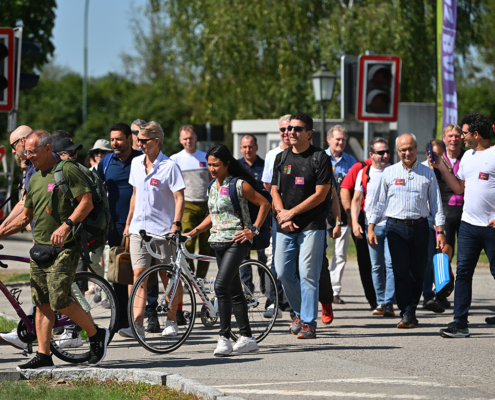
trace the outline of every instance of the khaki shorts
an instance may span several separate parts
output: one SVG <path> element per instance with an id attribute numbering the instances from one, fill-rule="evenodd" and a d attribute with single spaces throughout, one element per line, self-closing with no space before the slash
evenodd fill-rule
<path id="1" fill-rule="evenodd" d="M 160 260 L 156 259 L 149 254 L 146 248 L 145 241 L 140 247 L 141 238 L 139 235 L 131 234 L 130 237 L 129 249 L 130 253 L 132 266 L 133 270 L 138 269 L 145 269 L 150 267 L 153 259 L 155 264 L 158 263 L 167 264 L 171 264 L 171 256 L 175 261 L 175 247 L 171 245 L 165 240 L 162 241 L 154 240 L 151 245 L 153 251 L 161 256 Z"/>
<path id="2" fill-rule="evenodd" d="M 71 295 L 71 287 L 74 281 L 81 250 L 76 246 L 73 247 L 63 250 L 54 261 L 43 263 L 37 263 L 31 259 L 30 263 L 31 285 L 32 303 L 37 306 L 47 304 L 54 310 L 61 310 L 70 306 L 73 302 Z"/>

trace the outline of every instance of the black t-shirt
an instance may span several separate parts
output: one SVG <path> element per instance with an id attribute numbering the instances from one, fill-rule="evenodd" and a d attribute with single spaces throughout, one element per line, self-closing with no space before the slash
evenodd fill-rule
<path id="1" fill-rule="evenodd" d="M 316 186 L 319 185 L 331 184 L 333 177 L 332 166 L 330 157 L 317 157 L 320 162 L 317 175 L 315 173 L 315 167 L 312 160 L 314 152 L 324 152 L 311 145 L 304 153 L 296 154 L 290 149 L 280 171 L 278 168 L 283 152 L 278 154 L 275 160 L 271 185 L 278 186 L 278 177 L 281 172 L 281 182 L 278 191 L 281 195 L 285 210 L 289 210 L 301 203 L 316 192 Z M 294 217 L 293 222 L 300 227 L 294 233 L 310 230 L 326 230 L 326 219 L 325 214 L 326 208 L 324 201 L 312 209 Z M 277 232 L 286 232 L 281 229 L 277 223 Z"/>

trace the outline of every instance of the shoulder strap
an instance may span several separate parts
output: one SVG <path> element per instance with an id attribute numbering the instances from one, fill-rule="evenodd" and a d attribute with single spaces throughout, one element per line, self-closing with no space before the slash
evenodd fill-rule
<path id="1" fill-rule="evenodd" d="M 211 188 L 216 179 L 212 179 L 209 183 L 207 193 L 207 195 L 209 195 Z"/>
<path id="2" fill-rule="evenodd" d="M 371 166 L 371 164 L 369 165 L 363 169 L 362 176 L 362 180 L 363 192 L 364 196 L 366 196 L 367 188 L 367 184 L 370 180 L 370 176 L 369 173 Z"/>
<path id="3" fill-rule="evenodd" d="M 233 177 L 229 183 L 229 196 L 235 212 L 238 215 L 244 230 L 244 225 L 242 212 L 237 192 L 236 187 L 239 177 Z"/>
<path id="4" fill-rule="evenodd" d="M 282 167 L 286 159 L 291 148 L 289 147 L 282 152 L 282 155 L 280 161 L 277 165 L 276 167 L 278 171 L 278 180 L 277 182 L 278 192 L 281 193 L 280 187 L 281 181 Z"/>
<path id="5" fill-rule="evenodd" d="M 366 167 L 366 162 L 364 161 L 360 161 L 360 162 L 362 166 L 362 168 Z"/>
<path id="6" fill-rule="evenodd" d="M 74 202 L 74 197 L 73 197 L 67 182 L 63 173 L 63 169 L 66 164 L 74 161 L 68 159 L 60 162 L 57 166 L 54 175 L 56 185 L 70 201 L 72 206 L 75 207 Z M 53 191 L 52 194 L 53 197 Z"/>
<path id="7" fill-rule="evenodd" d="M 107 169 L 111 160 L 113 153 L 109 153 L 104 157 L 102 161 L 103 161 L 103 174 L 105 177 L 106 171 Z"/>

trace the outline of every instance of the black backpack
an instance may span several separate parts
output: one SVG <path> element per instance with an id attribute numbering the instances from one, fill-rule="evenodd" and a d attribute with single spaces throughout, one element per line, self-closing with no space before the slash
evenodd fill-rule
<path id="1" fill-rule="evenodd" d="M 329 161 L 325 157 L 329 157 L 323 150 L 319 150 L 314 152 L 310 160 L 311 167 L 313 168 L 315 174 L 317 175 L 320 167 L 324 162 Z M 328 192 L 324 202 L 325 206 L 324 218 L 327 219 L 331 214 L 332 204 L 333 200 L 332 195 L 332 189 L 335 184 L 335 180 L 332 176 L 332 181 L 330 189 Z M 279 194 L 282 195 L 281 186 L 281 182 L 282 168 L 285 161 L 291 148 L 288 148 L 283 151 L 279 164 L 278 163 L 276 167 L 278 171 L 278 180 L 277 185 Z"/>
<path id="2" fill-rule="evenodd" d="M 271 207 L 267 216 L 259 228 L 259 235 L 254 236 L 251 250 L 261 250 L 269 247 L 271 235 L 271 223 L 272 219 L 271 214 Z M 235 211 L 241 222 L 243 229 L 245 228 L 244 222 L 243 220 L 241 207 L 237 193 L 236 186 L 239 177 L 233 177 L 229 183 L 229 196 Z M 256 186 L 252 186 L 254 190 L 263 196 L 271 205 L 272 203 L 272 197 L 260 182 L 256 182 Z M 259 211 L 259 207 L 249 201 L 248 200 L 248 205 L 251 221 L 253 225 L 257 218 Z M 209 183 L 208 192 L 210 191 L 211 187 L 216 180 L 214 179 Z"/>

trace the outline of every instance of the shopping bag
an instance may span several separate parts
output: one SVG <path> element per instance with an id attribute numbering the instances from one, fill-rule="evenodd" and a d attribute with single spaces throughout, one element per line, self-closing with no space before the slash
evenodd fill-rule
<path id="1" fill-rule="evenodd" d="M 447 254 L 441 252 L 441 249 L 437 249 L 438 253 L 434 255 L 433 260 L 434 269 L 435 285 L 435 290 L 437 295 L 441 295 L 446 298 L 453 290 L 454 286 L 454 278 L 452 270 L 450 266 L 449 258 Z"/>

